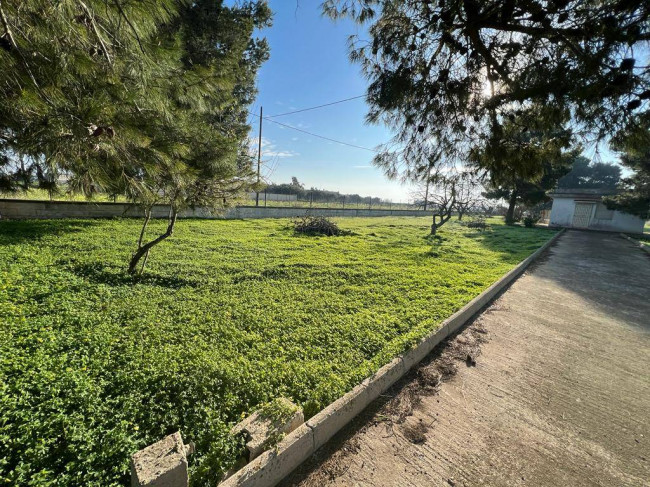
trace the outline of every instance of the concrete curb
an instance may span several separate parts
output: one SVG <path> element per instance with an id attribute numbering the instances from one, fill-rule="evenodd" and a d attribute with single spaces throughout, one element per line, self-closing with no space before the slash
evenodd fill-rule
<path id="1" fill-rule="evenodd" d="M 628 240 L 634 244 L 642 250 L 650 254 L 650 246 L 646 245 L 643 244 L 629 236 L 625 234 L 621 233 L 619 235 L 624 238 Z"/>
<path id="2" fill-rule="evenodd" d="M 272 487 L 288 475 L 392 385 L 428 355 L 435 347 L 461 327 L 513 281 L 564 233 L 566 229 L 562 229 L 540 248 L 500 279 L 441 324 L 440 328 L 425 337 L 416 345 L 381 368 L 377 372 L 340 398 L 311 418 L 303 425 L 278 443 L 276 449 L 263 454 L 241 469 L 222 483 L 218 487 Z"/>

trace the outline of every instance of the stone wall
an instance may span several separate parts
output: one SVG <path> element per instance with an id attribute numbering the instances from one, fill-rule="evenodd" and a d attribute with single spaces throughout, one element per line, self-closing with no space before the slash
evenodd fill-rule
<path id="1" fill-rule="evenodd" d="M 141 208 L 127 203 L 48 201 L 39 201 L 8 199 L 0 199 L 0 219 L 43 219 L 78 218 L 143 217 L 143 212 Z M 270 218 L 294 218 L 309 214 L 318 216 L 337 217 L 369 217 L 392 216 L 430 216 L 432 212 L 418 210 L 356 209 L 269 207 L 239 206 L 228 210 L 223 214 L 213 214 L 205 209 L 188 210 L 179 214 L 179 218 L 251 219 Z M 152 217 L 157 218 L 166 218 L 169 210 L 167 206 L 157 204 L 152 211 Z"/>

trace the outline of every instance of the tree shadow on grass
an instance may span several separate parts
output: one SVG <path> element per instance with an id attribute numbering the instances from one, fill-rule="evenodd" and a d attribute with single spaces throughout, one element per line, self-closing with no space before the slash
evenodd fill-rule
<path id="1" fill-rule="evenodd" d="M 494 226 L 489 230 L 485 231 L 473 230 L 467 230 L 465 236 L 472 239 L 480 246 L 492 252 L 498 253 L 500 261 L 511 263 L 517 263 L 538 249 L 557 232 L 551 230 L 532 228 L 501 226 Z"/>
<path id="2" fill-rule="evenodd" d="M 505 263 L 516 264 L 542 246 L 555 232 L 542 229 L 529 229 L 521 227 L 490 226 L 485 229 L 462 228 L 461 233 L 464 238 L 472 240 L 480 247 L 496 254 L 495 258 Z M 442 233 L 435 235 L 427 235 L 422 237 L 431 248 L 423 254 L 427 257 L 443 257 L 453 258 L 454 254 L 460 254 L 467 255 L 462 246 L 454 242 L 450 236 Z"/>
<path id="3" fill-rule="evenodd" d="M 98 225 L 99 222 L 91 220 L 8 220 L 6 221 L 0 221 L 0 245 L 9 245 L 33 242 L 49 236 L 58 236 L 63 234 L 80 232 L 88 228 Z"/>
<path id="4" fill-rule="evenodd" d="M 179 289 L 183 287 L 190 287 L 195 288 L 201 286 L 198 281 L 177 276 L 168 276 L 145 272 L 141 275 L 133 276 L 129 275 L 123 267 L 105 265 L 105 264 L 97 262 L 91 263 L 82 263 L 71 265 L 70 269 L 72 273 L 94 284 L 104 284 L 112 286 L 130 286 L 138 284 L 153 286 L 163 287 L 171 289 Z"/>

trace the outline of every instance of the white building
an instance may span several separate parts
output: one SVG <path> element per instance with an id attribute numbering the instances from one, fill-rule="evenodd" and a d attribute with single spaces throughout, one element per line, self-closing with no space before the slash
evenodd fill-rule
<path id="1" fill-rule="evenodd" d="M 590 189 L 558 189 L 549 195 L 553 200 L 549 225 L 554 226 L 632 233 L 643 234 L 644 220 L 634 215 L 629 214 L 614 210 L 609 210 L 602 202 L 603 196 L 612 194 L 615 192 Z"/>

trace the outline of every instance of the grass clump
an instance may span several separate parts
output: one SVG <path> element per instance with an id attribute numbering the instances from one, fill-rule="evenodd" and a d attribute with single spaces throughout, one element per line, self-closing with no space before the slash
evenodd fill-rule
<path id="1" fill-rule="evenodd" d="M 299 409 L 299 407 L 282 398 L 277 398 L 260 407 L 260 414 L 265 418 L 276 424 L 284 423 L 290 419 Z"/>
<path id="2" fill-rule="evenodd" d="M 550 238 L 554 231 L 538 228 L 507 227 L 496 221 L 483 233 L 458 225 L 444 226 L 435 242 L 425 239 L 430 223 L 428 218 L 384 218 L 340 218 L 339 227 L 354 234 L 344 238 L 297 238 L 284 220 L 180 221 L 173 238 L 161 245 L 151 257 L 147 271 L 135 283 L 124 271 L 141 222 L 133 220 L 0 221 L 0 477 L 6 485 L 107 486 L 129 485 L 129 455 L 179 429 L 197 447 L 189 462 L 193 486 L 212 485 L 239 457 L 242 442 L 229 432 L 241 418 L 277 397 L 292 397 L 309 418 L 432 330 Z M 152 231 L 164 229 L 164 221 L 154 221 Z M 438 257 L 429 256 L 433 244 Z"/>

